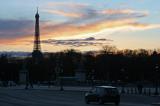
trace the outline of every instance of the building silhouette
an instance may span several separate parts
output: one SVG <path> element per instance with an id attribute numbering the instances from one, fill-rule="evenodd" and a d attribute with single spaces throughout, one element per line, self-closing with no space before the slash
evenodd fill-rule
<path id="1" fill-rule="evenodd" d="M 35 21 L 36 19 L 35 24 L 35 29 L 34 42 L 34 46 L 32 54 L 32 58 L 37 62 L 39 62 L 43 57 L 43 55 L 41 51 L 41 46 L 40 35 L 39 22 L 39 16 L 40 18 L 38 11 L 38 7 L 37 9 L 37 13 L 35 15 Z"/>

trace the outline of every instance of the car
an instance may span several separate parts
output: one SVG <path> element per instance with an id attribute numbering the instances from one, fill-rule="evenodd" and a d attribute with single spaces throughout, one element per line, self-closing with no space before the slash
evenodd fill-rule
<path id="1" fill-rule="evenodd" d="M 85 94 L 85 101 L 88 105 L 90 102 L 98 102 L 99 104 L 110 103 L 116 103 L 114 104 L 119 105 L 120 101 L 120 94 L 117 88 L 112 86 L 97 86 L 95 87 L 91 90 Z"/>

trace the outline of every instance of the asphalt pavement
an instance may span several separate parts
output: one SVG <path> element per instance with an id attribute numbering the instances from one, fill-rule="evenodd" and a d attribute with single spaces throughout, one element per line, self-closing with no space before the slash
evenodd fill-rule
<path id="1" fill-rule="evenodd" d="M 46 88 L 40 87 L 38 90 L 38 87 L 33 89 L 26 90 L 22 87 L 16 88 L 16 87 L 14 88 L 0 88 L 0 106 L 104 106 L 102 105 L 100 105 L 97 103 L 86 104 L 84 101 L 84 97 L 85 91 L 69 90 L 61 91 L 60 92 L 58 88 L 54 89 L 50 88 Z M 160 97 L 158 96 L 152 96 L 136 95 L 131 94 L 133 95 L 124 94 L 126 95 L 121 95 L 121 101 L 120 106 L 153 106 L 151 105 L 160 102 Z M 105 104 L 103 105 L 106 106 L 116 106 L 113 104 Z M 83 88 L 82 86 L 81 90 Z M 159 106 L 158 104 L 157 106 Z"/>

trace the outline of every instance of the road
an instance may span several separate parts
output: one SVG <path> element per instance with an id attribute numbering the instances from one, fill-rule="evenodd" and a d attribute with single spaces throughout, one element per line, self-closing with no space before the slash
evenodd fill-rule
<path id="1" fill-rule="evenodd" d="M 84 99 L 84 93 L 86 92 L 76 91 L 62 91 L 54 90 L 48 89 L 50 90 L 44 89 L 46 90 L 40 89 L 32 89 L 28 90 L 20 89 L 0 89 L 0 106 L 106 106 L 116 106 L 113 104 L 108 104 L 100 105 L 97 103 L 85 104 Z M 121 95 L 121 101 L 120 106 L 151 106 L 151 104 L 156 102 L 160 102 L 160 97 L 155 97 L 132 95 Z"/>

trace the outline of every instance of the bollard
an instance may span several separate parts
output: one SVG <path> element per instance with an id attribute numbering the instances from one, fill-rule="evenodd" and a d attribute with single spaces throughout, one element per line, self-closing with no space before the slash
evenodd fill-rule
<path id="1" fill-rule="evenodd" d="M 133 88 L 131 88 L 131 94 L 133 94 Z"/>
<path id="2" fill-rule="evenodd" d="M 146 88 L 144 88 L 143 94 L 146 95 Z"/>
<path id="3" fill-rule="evenodd" d="M 121 94 L 125 94 L 125 90 L 123 86 L 121 89 Z"/>
<path id="4" fill-rule="evenodd" d="M 138 93 L 136 87 L 134 90 L 135 95 L 136 94 Z"/>
<path id="5" fill-rule="evenodd" d="M 151 90 L 152 89 L 148 88 L 148 93 L 149 97 L 151 94 Z"/>
<path id="6" fill-rule="evenodd" d="M 131 93 L 129 92 L 129 88 L 127 88 L 127 94 Z"/>

